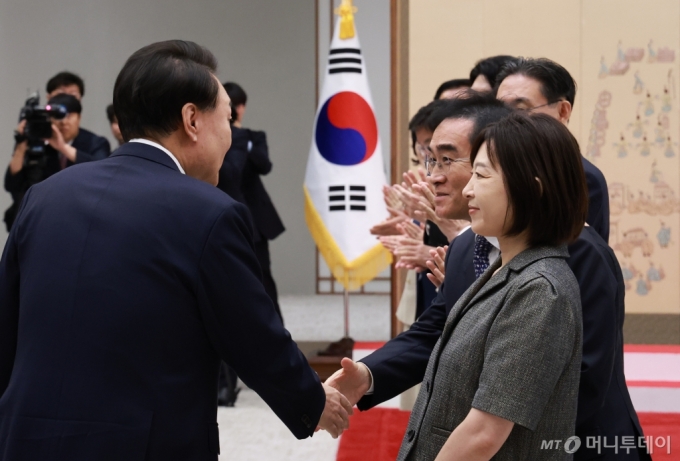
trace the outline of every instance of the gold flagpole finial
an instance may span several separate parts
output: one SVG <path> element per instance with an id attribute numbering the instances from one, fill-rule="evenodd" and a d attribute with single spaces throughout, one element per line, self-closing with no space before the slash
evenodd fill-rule
<path id="1" fill-rule="evenodd" d="M 358 9 L 352 4 L 352 0 L 342 0 L 342 5 L 335 10 L 335 14 L 341 16 L 340 27 L 340 33 L 339 35 L 340 39 L 347 39 L 355 37 L 354 14 Z"/>

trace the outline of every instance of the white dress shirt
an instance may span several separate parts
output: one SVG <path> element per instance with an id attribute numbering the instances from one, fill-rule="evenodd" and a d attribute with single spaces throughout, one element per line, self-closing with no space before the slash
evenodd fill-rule
<path id="1" fill-rule="evenodd" d="M 129 141 L 130 142 L 135 142 L 144 144 L 158 148 L 169 156 L 177 166 L 179 170 L 182 174 L 186 174 L 184 170 L 175 156 L 167 149 L 161 145 L 153 141 L 145 139 L 140 138 L 136 138 Z"/>

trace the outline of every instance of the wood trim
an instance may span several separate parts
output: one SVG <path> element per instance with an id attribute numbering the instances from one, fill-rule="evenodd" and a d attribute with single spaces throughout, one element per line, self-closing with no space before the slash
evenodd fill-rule
<path id="1" fill-rule="evenodd" d="M 390 101 L 391 111 L 391 167 L 390 175 L 392 184 L 400 182 L 401 174 L 408 169 L 408 132 L 406 128 L 408 124 L 408 111 L 409 41 L 409 0 L 390 0 L 390 27 L 391 91 Z M 392 265 L 391 274 L 391 333 L 393 337 L 401 332 L 402 327 L 396 316 L 396 312 L 402 293 L 406 276 L 406 270 L 396 270 Z"/>
<path id="2" fill-rule="evenodd" d="M 314 44 L 315 42 L 315 105 L 314 110 L 316 111 L 318 107 L 319 89 L 319 0 L 315 0 L 314 5 L 315 27 Z M 318 274 L 318 269 L 316 273 Z"/>

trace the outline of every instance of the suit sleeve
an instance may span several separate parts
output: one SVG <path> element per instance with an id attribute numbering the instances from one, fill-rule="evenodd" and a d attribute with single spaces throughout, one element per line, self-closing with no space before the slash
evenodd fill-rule
<path id="1" fill-rule="evenodd" d="M 617 304 L 617 284 L 611 270 L 593 244 L 587 240 L 581 238 L 569 247 L 570 257 L 567 261 L 577 279 L 581 294 L 583 326 L 583 350 L 580 379 L 578 409 L 576 427 L 580 426 L 603 407 L 614 369 L 616 352 Z"/>
<path id="2" fill-rule="evenodd" d="M 585 172 L 589 197 L 587 219 L 587 223 L 595 229 L 605 242 L 608 242 L 610 229 L 610 216 L 608 190 L 605 178 L 599 170 L 592 171 L 589 167 Z"/>
<path id="3" fill-rule="evenodd" d="M 373 407 L 398 395 L 422 381 L 431 354 L 443 330 L 447 317 L 445 293 L 446 280 L 440 287 L 434 301 L 409 329 L 391 340 L 378 350 L 361 360 L 371 371 L 373 378 L 374 390 L 373 394 L 364 396 L 358 403 L 358 408 L 363 411 Z M 446 265 L 454 247 L 453 242 L 449 247 L 446 257 Z"/>
<path id="4" fill-rule="evenodd" d="M 358 403 L 358 408 L 363 411 L 373 407 L 398 395 L 422 381 L 431 353 L 441 334 L 446 321 L 446 309 L 442 285 L 433 303 L 418 319 L 409 329 L 386 343 L 383 347 L 361 360 L 371 371 L 374 382 L 374 393 L 363 397 Z"/>
<path id="5" fill-rule="evenodd" d="M 262 131 L 250 131 L 250 139 L 252 143 L 252 148 L 249 154 L 248 161 L 255 171 L 260 175 L 266 175 L 272 170 L 272 164 L 269 158 L 268 147 L 266 138 L 266 134 Z"/>
<path id="6" fill-rule="evenodd" d="M 111 152 L 110 149 L 110 145 L 107 139 L 103 137 L 96 136 L 93 142 L 92 149 L 88 152 L 80 149 L 76 149 L 76 159 L 75 164 L 90 161 L 101 160 L 109 156 Z"/>
<path id="7" fill-rule="evenodd" d="M 260 395 L 297 438 L 312 436 L 325 406 L 325 393 L 316 374 L 311 368 L 279 318 L 272 303 L 263 286 L 261 272 L 254 253 L 247 211 L 243 205 L 235 204 L 226 208 L 216 221 L 207 240 L 200 262 L 198 291 L 199 305 L 207 333 L 213 345 L 223 359 L 234 368 L 240 378 Z"/>
<path id="8" fill-rule="evenodd" d="M 29 200 L 30 189 L 25 196 L 20 210 L 17 216 L 16 221 L 6 243 L 0 263 L 0 399 L 4 393 L 9 383 L 14 363 L 17 344 L 20 298 L 20 283 L 19 258 L 17 244 L 17 236 L 20 231 L 19 219 Z"/>

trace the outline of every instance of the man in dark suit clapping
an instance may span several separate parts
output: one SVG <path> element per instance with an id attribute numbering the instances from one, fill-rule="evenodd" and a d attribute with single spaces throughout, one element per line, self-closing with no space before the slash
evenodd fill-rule
<path id="1" fill-rule="evenodd" d="M 218 365 L 223 358 L 253 390 L 257 391 L 297 438 L 311 437 L 318 425 L 337 437 L 348 424 L 349 402 L 336 391 L 322 384 L 284 328 L 263 286 L 252 242 L 252 231 L 245 207 L 215 188 L 220 166 L 231 141 L 229 98 L 214 74 L 217 62 L 210 51 L 191 42 L 170 41 L 152 44 L 137 51 L 128 60 L 117 78 L 114 90 L 115 111 L 126 143 L 107 159 L 71 167 L 30 188 L 5 247 L 0 270 L 0 461 L 49 459 L 62 461 L 119 460 L 216 460 L 219 449 L 216 396 Z"/>

